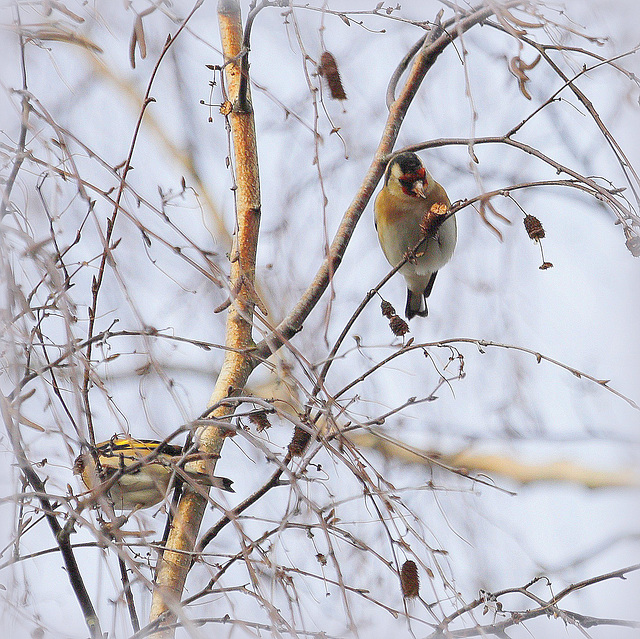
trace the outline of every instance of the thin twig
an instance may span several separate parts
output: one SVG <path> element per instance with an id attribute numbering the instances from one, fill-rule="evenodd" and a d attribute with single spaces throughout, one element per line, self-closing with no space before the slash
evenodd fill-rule
<path id="1" fill-rule="evenodd" d="M 0 219 L 2 219 L 8 211 L 8 206 L 10 201 L 11 193 L 25 156 L 26 139 L 30 109 L 30 105 L 27 91 L 28 91 L 25 57 L 25 43 L 21 27 L 20 5 L 16 2 L 15 6 L 20 50 L 20 65 L 22 81 L 21 104 L 21 117 L 20 132 L 16 152 L 11 171 L 5 183 L 0 210 Z"/>
<path id="2" fill-rule="evenodd" d="M 33 468 L 24 451 L 18 426 L 12 413 L 12 408 L 8 400 L 4 395 L 0 395 L 0 408 L 14 454 L 22 472 L 37 495 L 49 526 L 62 555 L 69 581 L 84 615 L 84 619 L 92 639 L 103 639 L 99 619 L 83 580 L 82 574 L 76 560 L 69 538 L 73 528 L 73 519 L 69 519 L 68 525 L 63 529 L 59 524 L 55 510 L 47 496 L 45 485 Z"/>
<path id="3" fill-rule="evenodd" d="M 161 52 L 151 73 L 144 96 L 143 101 L 134 130 L 126 159 L 124 164 L 116 197 L 114 210 L 111 216 L 107 221 L 103 244 L 104 248 L 97 274 L 94 278 L 92 284 L 92 299 L 89 308 L 89 321 L 87 334 L 90 339 L 93 334 L 97 312 L 98 297 L 106 271 L 107 261 L 111 259 L 111 240 L 118 214 L 121 208 L 121 201 L 124 193 L 127 176 L 131 168 L 131 163 L 146 109 L 155 99 L 151 97 L 151 90 L 161 64 L 169 49 L 204 0 L 197 0 L 192 9 L 180 26 L 173 37 L 169 36 L 165 42 Z M 89 396 L 92 349 L 92 342 L 87 347 L 82 394 L 88 428 L 89 442 L 95 447 L 95 438 Z"/>

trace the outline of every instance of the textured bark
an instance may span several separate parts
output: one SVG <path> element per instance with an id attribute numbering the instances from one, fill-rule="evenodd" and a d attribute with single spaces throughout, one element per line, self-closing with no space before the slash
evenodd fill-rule
<path id="1" fill-rule="evenodd" d="M 241 62 L 237 57 L 241 51 L 243 35 L 239 2 L 235 0 L 220 0 L 218 7 L 219 26 L 226 63 L 225 70 L 227 92 L 233 108 L 229 116 L 232 132 L 236 177 L 237 228 L 231 253 L 230 290 L 236 292 L 229 307 L 226 330 L 226 345 L 232 349 L 227 351 L 209 406 L 213 406 L 244 387 L 255 364 L 248 351 L 253 346 L 252 329 L 255 265 L 260 219 L 260 194 L 255 126 L 248 85 L 247 95 L 239 99 Z M 177 608 L 191 563 L 193 550 L 207 502 L 203 496 L 187 489 L 179 504 L 164 554 L 159 564 L 156 589 L 154 593 L 150 617 L 152 622 L 167 613 L 164 622 L 171 622 L 179 612 Z M 200 449 L 208 453 L 220 454 L 227 431 L 216 427 L 208 427 L 199 432 Z M 220 406 L 212 412 L 212 417 L 220 419 L 233 412 L 232 406 Z M 203 471 L 212 472 L 215 466 L 215 459 L 202 463 L 208 466 Z M 156 636 L 173 637 L 173 630 L 166 630 Z"/>

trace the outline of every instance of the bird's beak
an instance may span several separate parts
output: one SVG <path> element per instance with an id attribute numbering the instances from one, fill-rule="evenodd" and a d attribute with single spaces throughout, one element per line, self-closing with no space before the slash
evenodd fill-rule
<path id="1" fill-rule="evenodd" d="M 412 189 L 411 189 L 413 193 L 414 193 L 418 196 L 424 198 L 426 198 L 425 186 L 423 181 L 421 180 L 417 180 L 413 185 Z"/>

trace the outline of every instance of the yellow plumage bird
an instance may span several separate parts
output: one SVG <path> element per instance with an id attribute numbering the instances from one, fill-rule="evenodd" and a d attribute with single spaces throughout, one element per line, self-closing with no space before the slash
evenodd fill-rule
<path id="1" fill-rule="evenodd" d="M 214 476 L 199 472 L 194 467 L 195 462 L 207 458 L 206 454 L 198 452 L 184 455 L 182 447 L 164 443 L 160 441 L 114 436 L 110 440 L 97 444 L 95 450 L 98 460 L 98 465 L 92 453 L 86 452 L 76 458 L 73 468 L 74 474 L 80 475 L 86 487 L 97 495 L 104 493 L 105 497 L 111 500 L 115 509 L 122 510 L 130 510 L 154 506 L 166 497 L 172 477 L 177 474 L 186 480 L 232 492 L 230 479 Z M 111 486 L 107 487 L 114 477 L 118 477 Z"/>
<path id="2" fill-rule="evenodd" d="M 375 223 L 380 244 L 389 263 L 394 267 L 413 251 L 425 234 L 425 225 L 433 229 L 416 253 L 399 271 L 404 276 L 407 286 L 407 299 L 405 313 L 407 319 L 417 316 L 425 317 L 429 314 L 426 301 L 432 290 L 437 273 L 452 257 L 457 239 L 457 228 L 455 216 L 450 216 L 440 223 L 432 223 L 439 213 L 433 213 L 434 205 L 443 205 L 446 212 L 451 204 L 445 190 L 426 170 L 420 158 L 414 152 L 404 152 L 393 157 L 386 168 L 383 187 L 376 198 L 374 207 Z M 431 218 L 430 224 L 426 224 L 429 214 Z"/>

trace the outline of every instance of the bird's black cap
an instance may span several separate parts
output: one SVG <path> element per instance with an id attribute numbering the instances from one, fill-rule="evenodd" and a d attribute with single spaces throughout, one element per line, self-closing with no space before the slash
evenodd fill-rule
<path id="1" fill-rule="evenodd" d="M 390 175 L 392 166 L 396 164 L 400 167 L 403 175 L 412 175 L 417 173 L 423 166 L 423 164 L 418 156 L 412 152 L 403 152 L 392 158 L 387 167 L 385 175 L 385 185 L 388 180 Z"/>

